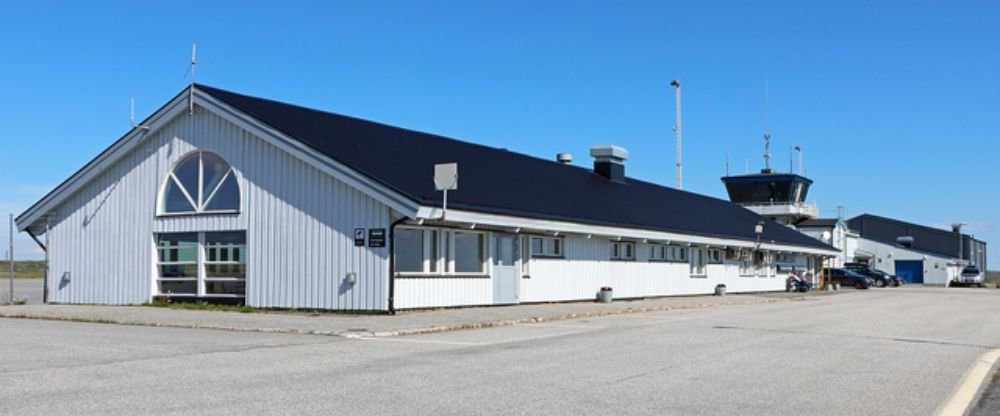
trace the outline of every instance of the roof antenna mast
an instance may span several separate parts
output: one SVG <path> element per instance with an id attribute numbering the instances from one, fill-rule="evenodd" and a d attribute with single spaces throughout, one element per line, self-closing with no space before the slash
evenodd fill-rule
<path id="1" fill-rule="evenodd" d="M 674 127 L 674 130 L 676 134 L 676 163 L 677 189 L 683 189 L 682 162 L 682 135 L 681 122 L 682 118 L 681 113 L 681 88 L 680 81 L 674 78 L 669 85 L 675 87 L 676 97 L 676 123 Z"/>
<path id="2" fill-rule="evenodd" d="M 193 115 L 194 109 L 193 93 L 194 89 L 195 79 L 196 55 L 196 45 L 194 42 L 192 45 L 192 51 L 190 67 L 191 80 L 191 84 L 189 90 L 189 115 Z"/>
<path id="3" fill-rule="evenodd" d="M 765 170 L 770 170 L 769 163 L 771 155 L 769 150 L 770 144 L 771 136 L 769 128 L 768 99 L 768 89 L 767 78 L 765 75 L 765 134 L 764 132 L 765 146 L 764 158 L 765 164 Z"/>

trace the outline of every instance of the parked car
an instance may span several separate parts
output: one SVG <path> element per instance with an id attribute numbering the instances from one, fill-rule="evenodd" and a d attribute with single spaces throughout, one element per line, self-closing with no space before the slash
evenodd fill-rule
<path id="1" fill-rule="evenodd" d="M 894 276 L 863 263 L 846 263 L 843 268 L 874 279 L 874 284 L 876 287 L 899 286 L 903 280 L 903 279 Z"/>
<path id="2" fill-rule="evenodd" d="M 958 279 L 952 282 L 952 286 L 958 285 L 965 286 L 971 286 L 984 287 L 984 276 L 980 269 L 975 265 L 967 265 L 962 271 Z"/>
<path id="3" fill-rule="evenodd" d="M 858 289 L 867 289 L 875 283 L 874 279 L 851 271 L 843 268 L 829 268 L 824 270 L 825 275 L 834 283 L 838 283 L 843 286 L 853 286 Z"/>

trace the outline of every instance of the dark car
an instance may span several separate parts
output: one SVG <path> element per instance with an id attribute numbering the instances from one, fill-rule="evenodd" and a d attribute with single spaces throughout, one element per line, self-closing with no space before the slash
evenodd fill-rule
<path id="1" fill-rule="evenodd" d="M 824 269 L 824 273 L 833 283 L 837 283 L 844 286 L 853 286 L 858 289 L 867 289 L 874 284 L 874 279 L 843 268 L 831 268 L 827 269 Z"/>
<path id="2" fill-rule="evenodd" d="M 898 278 L 883 271 L 873 268 L 865 263 L 845 263 L 844 268 L 848 270 L 874 279 L 874 284 L 876 287 L 899 286 L 902 279 Z"/>

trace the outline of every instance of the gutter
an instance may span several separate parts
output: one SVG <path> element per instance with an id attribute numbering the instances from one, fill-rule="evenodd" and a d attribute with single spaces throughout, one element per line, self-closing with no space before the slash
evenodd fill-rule
<path id="1" fill-rule="evenodd" d="M 388 298 L 388 312 L 391 316 L 395 314 L 394 300 L 395 288 L 395 266 L 396 262 L 394 252 L 395 227 L 411 218 L 405 216 L 392 222 L 389 228 L 389 275 Z"/>

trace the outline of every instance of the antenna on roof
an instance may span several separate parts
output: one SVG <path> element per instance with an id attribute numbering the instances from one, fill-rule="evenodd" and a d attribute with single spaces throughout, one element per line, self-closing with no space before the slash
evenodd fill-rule
<path id="1" fill-rule="evenodd" d="M 189 90 L 189 114 L 193 115 L 194 109 L 193 93 L 195 81 L 196 54 L 196 45 L 194 42 L 192 45 L 192 51 L 190 67 L 191 83 Z"/>
<path id="2" fill-rule="evenodd" d="M 149 126 L 143 126 L 135 124 L 135 102 L 134 97 L 130 97 L 130 123 L 132 128 L 135 129 L 137 128 L 143 130 L 149 130 Z"/>
<path id="3" fill-rule="evenodd" d="M 728 148 L 725 153 L 725 160 L 726 176 L 730 176 L 730 156 Z"/>
<path id="4" fill-rule="evenodd" d="M 765 131 L 764 135 L 765 143 L 765 151 L 764 156 L 765 166 L 765 170 L 770 170 L 769 162 L 771 155 L 769 149 L 770 144 L 771 136 L 769 129 L 768 110 L 768 89 L 767 78 L 765 75 L 765 89 L 764 93 L 765 97 Z"/>

